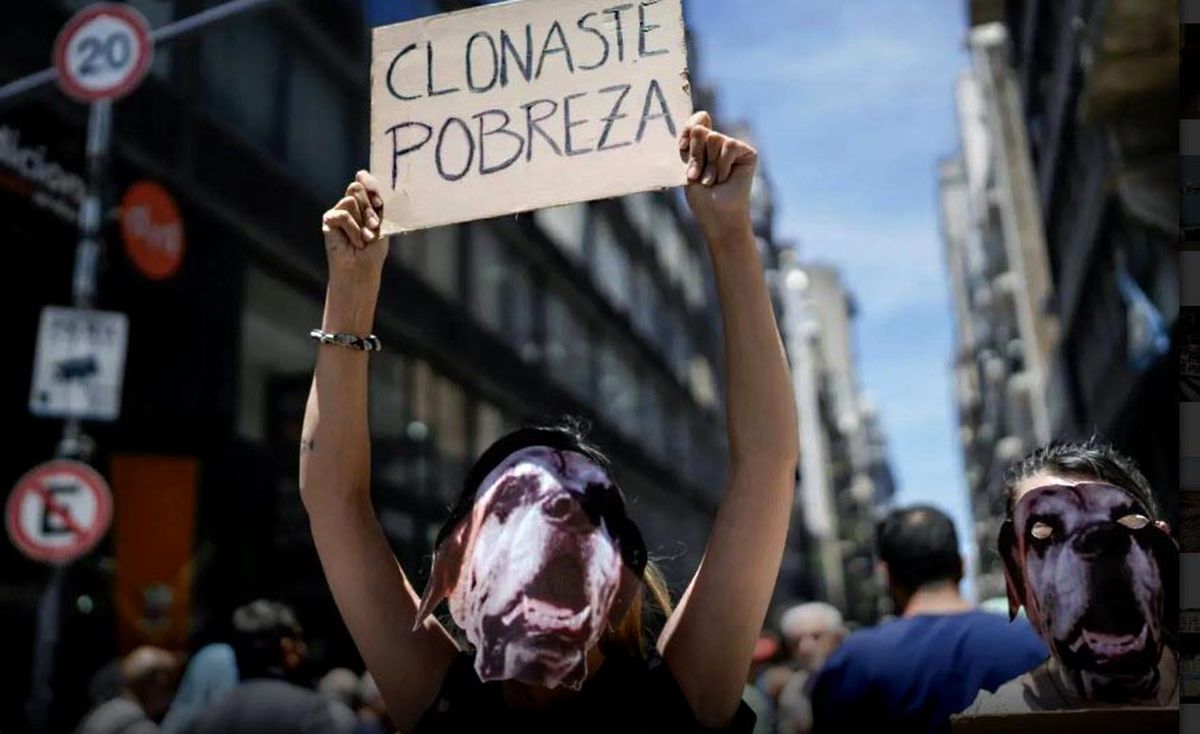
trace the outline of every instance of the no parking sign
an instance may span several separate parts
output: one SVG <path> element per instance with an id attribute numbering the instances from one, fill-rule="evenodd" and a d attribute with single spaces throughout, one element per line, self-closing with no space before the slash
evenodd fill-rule
<path id="1" fill-rule="evenodd" d="M 25 555 L 33 560 L 56 564 L 65 564 L 85 554 L 95 546 L 107 531 L 112 519 L 112 497 L 107 483 L 97 472 L 87 465 L 77 461 L 55 460 L 37 466 L 22 477 L 9 495 L 6 511 L 6 527 L 13 544 Z"/>

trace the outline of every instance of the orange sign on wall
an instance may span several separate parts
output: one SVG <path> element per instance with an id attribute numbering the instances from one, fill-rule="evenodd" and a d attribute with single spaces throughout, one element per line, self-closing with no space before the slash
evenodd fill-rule
<path id="1" fill-rule="evenodd" d="M 175 274 L 182 263 L 185 246 L 184 230 L 179 210 L 173 198 L 167 190 L 157 183 L 149 180 L 134 182 L 126 192 L 121 202 L 120 230 L 126 253 L 141 272 L 150 279 L 159 280 L 168 278 Z"/>
<path id="2" fill-rule="evenodd" d="M 111 482 L 115 498 L 115 516 L 113 530 L 116 570 L 114 595 L 120 648 L 126 652 L 139 644 L 151 644 L 168 649 L 186 650 L 188 639 L 198 462 L 193 458 L 132 455 L 116 455 L 111 462 Z"/>

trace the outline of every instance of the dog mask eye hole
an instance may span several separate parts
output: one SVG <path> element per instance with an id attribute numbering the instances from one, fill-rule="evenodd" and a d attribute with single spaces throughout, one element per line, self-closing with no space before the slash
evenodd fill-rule
<path id="1" fill-rule="evenodd" d="M 1037 540 L 1047 540 L 1053 535 L 1053 528 L 1048 524 L 1039 521 L 1034 523 L 1030 530 L 1030 535 Z"/>
<path id="2" fill-rule="evenodd" d="M 1138 530 L 1147 526 L 1150 522 L 1149 518 L 1140 514 L 1129 514 L 1118 519 L 1117 522 L 1129 529 L 1134 530 Z"/>

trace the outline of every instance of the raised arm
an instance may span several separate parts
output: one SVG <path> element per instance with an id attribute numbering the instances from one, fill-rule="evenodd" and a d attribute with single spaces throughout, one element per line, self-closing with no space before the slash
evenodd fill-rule
<path id="1" fill-rule="evenodd" d="M 433 619 L 416 632 L 413 628 L 419 599 L 400 568 L 380 528 L 370 500 L 370 460 L 367 415 L 368 353 L 332 345 L 319 347 L 315 374 L 304 418 L 300 459 L 300 489 L 321 563 L 338 608 L 401 731 L 409 731 L 435 698 L 457 649 L 445 630 Z M 342 200 L 322 218 L 329 274 L 322 330 L 333 333 L 370 335 L 388 243 L 379 233 L 382 205 L 377 182 L 366 172 L 360 172 Z"/>
<path id="2" fill-rule="evenodd" d="M 708 243 L 723 315 L 727 383 L 726 408 L 730 455 L 728 485 L 716 515 L 701 564 L 660 637 L 659 649 L 699 720 L 708 727 L 728 724 L 740 701 L 755 642 L 760 633 L 778 573 L 792 508 L 798 446 L 795 404 L 788 368 L 764 279 L 749 216 L 749 196 L 758 154 L 747 144 L 712 131 L 708 113 L 697 113 L 680 135 L 680 150 L 689 164 L 687 198 Z"/>

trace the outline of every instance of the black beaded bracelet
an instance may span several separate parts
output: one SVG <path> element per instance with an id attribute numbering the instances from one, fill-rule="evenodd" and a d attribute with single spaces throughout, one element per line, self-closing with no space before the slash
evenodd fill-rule
<path id="1" fill-rule="evenodd" d="M 309 333 L 312 339 L 321 343 L 335 345 L 368 352 L 381 351 L 382 347 L 380 340 L 373 334 L 363 337 L 346 333 L 329 333 L 319 329 L 314 329 Z"/>

